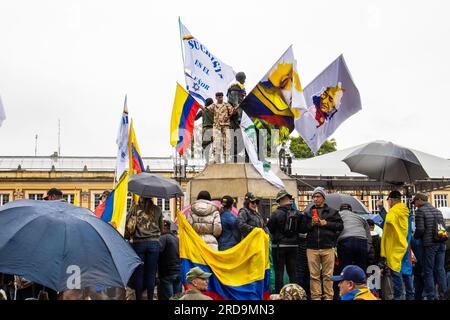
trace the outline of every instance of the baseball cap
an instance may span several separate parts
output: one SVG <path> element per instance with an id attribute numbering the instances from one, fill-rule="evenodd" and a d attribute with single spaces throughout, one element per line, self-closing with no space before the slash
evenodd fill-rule
<path id="1" fill-rule="evenodd" d="M 222 198 L 222 205 L 225 207 L 231 207 L 233 205 L 234 201 L 234 200 L 231 196 L 227 195 L 223 197 Z"/>
<path id="2" fill-rule="evenodd" d="M 216 92 L 215 96 L 217 97 L 218 96 L 223 96 L 223 92 Z"/>
<path id="3" fill-rule="evenodd" d="M 424 194 L 420 193 L 417 193 L 414 197 L 411 202 L 414 203 L 414 201 L 419 200 L 425 201 L 426 203 L 428 200 L 428 196 Z"/>
<path id="4" fill-rule="evenodd" d="M 387 200 L 392 199 L 401 199 L 402 195 L 398 190 L 395 190 L 390 192 L 388 197 Z"/>
<path id="5" fill-rule="evenodd" d="M 285 189 L 283 189 L 279 191 L 276 197 L 276 200 L 277 202 L 282 199 L 282 198 L 287 196 L 288 197 L 291 199 L 292 199 L 292 195 L 288 193 Z"/>
<path id="6" fill-rule="evenodd" d="M 213 273 L 208 273 L 204 271 L 199 267 L 193 267 L 187 272 L 186 277 L 187 281 L 190 282 L 194 279 L 197 278 L 202 278 L 206 279 L 210 277 L 212 274 Z"/>
<path id="7" fill-rule="evenodd" d="M 259 201 L 259 199 L 251 192 L 247 192 L 245 196 L 245 200 L 248 200 L 252 202 L 255 201 Z"/>
<path id="8" fill-rule="evenodd" d="M 332 279 L 334 281 L 344 281 L 342 280 L 352 281 L 356 284 L 362 284 L 366 283 L 366 275 L 363 269 L 356 265 L 347 265 L 343 270 L 341 274 L 337 276 L 333 276 Z"/>
<path id="9" fill-rule="evenodd" d="M 51 195 L 62 197 L 63 195 L 62 191 L 56 188 L 52 188 L 47 191 L 47 195 L 42 199 L 47 200 L 49 199 L 49 196 L 53 196 Z"/>

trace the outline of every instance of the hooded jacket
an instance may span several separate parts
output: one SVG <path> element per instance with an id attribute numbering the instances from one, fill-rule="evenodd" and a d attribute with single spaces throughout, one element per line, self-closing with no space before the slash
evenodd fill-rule
<path id="1" fill-rule="evenodd" d="M 206 200 L 196 200 L 190 210 L 188 216 L 188 220 L 192 227 L 199 235 L 209 246 L 215 250 L 218 250 L 218 243 L 217 238 L 222 234 L 222 229 L 220 215 L 218 208 L 213 202 Z"/>

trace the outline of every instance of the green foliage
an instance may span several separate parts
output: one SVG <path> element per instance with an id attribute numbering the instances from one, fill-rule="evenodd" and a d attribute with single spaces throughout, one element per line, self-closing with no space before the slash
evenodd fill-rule
<path id="1" fill-rule="evenodd" d="M 291 140 L 290 151 L 294 154 L 295 158 L 299 159 L 306 158 L 310 158 L 314 156 L 312 152 L 304 141 L 302 137 L 291 137 L 290 140 Z M 325 141 L 317 153 L 317 155 L 321 155 L 332 152 L 337 150 L 336 147 L 336 141 L 333 137 L 333 139 Z"/>

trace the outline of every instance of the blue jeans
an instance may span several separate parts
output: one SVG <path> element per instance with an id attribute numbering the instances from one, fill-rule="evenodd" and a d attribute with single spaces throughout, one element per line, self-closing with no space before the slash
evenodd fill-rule
<path id="1" fill-rule="evenodd" d="M 173 275 L 165 276 L 159 278 L 160 292 L 159 300 L 168 300 L 174 295 L 182 291 L 182 286 L 180 276 L 179 274 L 175 274 Z"/>
<path id="2" fill-rule="evenodd" d="M 445 242 L 441 244 L 434 245 L 432 246 L 424 247 L 423 258 L 424 263 L 423 267 L 424 281 L 424 289 L 425 297 L 429 300 L 435 300 L 435 285 L 437 282 L 439 289 L 439 293 L 440 299 L 444 299 L 447 288 L 445 268 L 445 253 L 446 247 Z"/>
<path id="3" fill-rule="evenodd" d="M 147 288 L 147 292 L 148 300 L 153 300 L 153 298 L 159 254 L 159 248 L 160 246 L 159 241 L 144 241 L 133 243 L 132 245 L 136 253 L 141 259 L 145 263 L 137 267 L 135 271 L 135 276 L 136 282 L 135 284 L 136 300 L 141 300 L 143 291 L 145 286 Z"/>
<path id="4" fill-rule="evenodd" d="M 337 245 L 337 251 L 341 270 L 348 265 L 357 265 L 365 271 L 368 265 L 368 247 L 367 240 L 358 238 L 350 237 L 339 241 Z"/>
<path id="5" fill-rule="evenodd" d="M 394 300 L 403 300 L 403 284 L 405 285 L 406 299 L 407 300 L 414 300 L 415 296 L 414 295 L 414 285 L 413 276 L 411 275 L 407 275 L 391 270 L 393 287 L 394 295 Z"/>

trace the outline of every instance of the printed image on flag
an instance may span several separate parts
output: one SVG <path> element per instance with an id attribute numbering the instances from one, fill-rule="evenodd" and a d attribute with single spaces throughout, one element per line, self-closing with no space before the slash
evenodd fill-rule
<path id="1" fill-rule="evenodd" d="M 137 143 L 136 136 L 134 130 L 133 124 L 133 120 L 132 119 L 130 124 L 129 139 L 128 143 L 129 153 L 129 158 L 130 164 L 129 162 L 130 173 L 133 174 L 141 173 L 141 172 L 145 171 L 144 165 L 141 156 L 138 144 Z"/>
<path id="2" fill-rule="evenodd" d="M 306 106 L 293 52 L 291 45 L 287 50 L 243 101 L 240 106 L 252 120 L 258 119 L 277 128 L 287 128 L 290 134 L 294 128 L 294 119 L 300 116 L 301 112 L 304 111 Z"/>
<path id="3" fill-rule="evenodd" d="M 214 98 L 216 92 L 226 92 L 230 84 L 235 78 L 235 73 L 231 66 L 227 65 L 219 59 L 198 40 L 190 32 L 180 21 L 180 30 L 184 51 L 184 65 L 186 84 L 188 92 L 195 98 L 204 103 L 207 98 Z"/>
<path id="4" fill-rule="evenodd" d="M 310 83 L 304 90 L 304 95 L 308 108 L 299 118 L 295 120 L 295 128 L 302 137 L 313 153 L 317 153 L 323 143 L 339 126 L 343 122 L 352 115 L 361 110 L 361 102 L 359 92 L 354 83 L 345 62 L 343 55 L 341 55 Z"/>
<path id="5" fill-rule="evenodd" d="M 177 152 L 182 155 L 189 145 L 192 139 L 195 118 L 200 105 L 181 85 L 177 83 L 175 98 L 172 111 L 170 131 L 170 142 L 173 147 L 175 147 Z"/>
<path id="6" fill-rule="evenodd" d="M 119 181 L 124 171 L 129 171 L 129 152 L 128 148 L 129 132 L 129 125 L 127 103 L 127 96 L 125 96 L 124 106 L 120 125 L 119 130 L 116 141 L 118 148 L 116 170 L 115 181 Z"/>
<path id="7" fill-rule="evenodd" d="M 206 272 L 212 273 L 208 283 L 208 290 L 204 293 L 216 300 L 268 300 L 270 296 L 269 289 L 270 264 L 269 257 L 269 236 L 260 228 L 254 228 L 250 234 L 234 247 L 224 251 L 218 251 L 214 250 L 205 243 L 191 226 L 182 213 L 178 212 L 177 217 L 179 226 L 180 262 L 182 282 L 185 287 L 187 286 L 186 274 L 192 267 L 199 267 Z"/>

